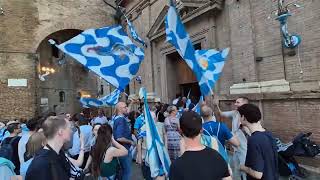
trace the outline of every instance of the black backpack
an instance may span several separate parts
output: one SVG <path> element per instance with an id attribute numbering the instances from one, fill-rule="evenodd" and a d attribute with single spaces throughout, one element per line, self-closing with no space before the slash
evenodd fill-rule
<path id="1" fill-rule="evenodd" d="M 9 142 L 5 141 L 2 142 L 0 150 L 0 157 L 6 158 L 7 159 L 11 161 L 12 161 L 13 157 L 13 149 L 12 144 L 18 137 L 19 139 L 18 135 L 17 137 L 12 138 Z"/>

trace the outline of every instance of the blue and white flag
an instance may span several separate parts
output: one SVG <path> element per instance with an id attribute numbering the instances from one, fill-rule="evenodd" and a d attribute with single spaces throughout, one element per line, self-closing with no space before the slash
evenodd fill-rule
<path id="1" fill-rule="evenodd" d="M 121 92 L 120 90 L 116 89 L 109 95 L 103 97 L 99 99 L 93 98 L 80 98 L 80 103 L 81 103 L 83 107 L 88 108 L 94 107 L 97 108 L 113 106 L 117 104 L 120 96 Z"/>
<path id="2" fill-rule="evenodd" d="M 105 27 L 97 29 L 90 29 L 86 30 L 77 36 L 57 46 L 60 49 L 67 54 L 75 59 L 89 69 L 121 91 L 124 91 L 125 87 L 129 84 L 130 80 L 135 76 L 144 57 L 144 50 L 134 44 L 125 32 L 121 26 L 113 26 L 109 27 Z M 54 44 L 51 39 L 50 43 Z"/>
<path id="3" fill-rule="evenodd" d="M 130 20 L 124 15 L 124 16 L 126 19 L 130 32 L 131 35 L 134 40 L 140 43 L 145 47 L 147 47 L 147 46 L 144 40 L 139 36 Z"/>
<path id="4" fill-rule="evenodd" d="M 200 115 L 201 109 L 201 104 L 203 103 L 204 99 L 204 97 L 202 96 L 200 96 L 200 99 L 193 109 L 193 111 L 194 111 Z"/>
<path id="5" fill-rule="evenodd" d="M 196 58 L 201 68 L 200 70 L 201 72 L 201 78 L 199 82 L 200 89 L 203 95 L 208 95 L 209 93 L 213 94 L 213 89 L 220 76 L 224 66 L 225 62 L 225 60 L 229 52 L 229 48 L 226 48 L 225 50 L 219 51 L 213 49 L 207 50 L 197 50 L 195 53 Z"/>
<path id="6" fill-rule="evenodd" d="M 202 95 L 206 95 L 213 94 L 213 90 L 215 83 L 218 79 L 223 67 L 225 58 L 228 55 L 229 49 L 226 49 L 220 52 L 212 49 L 210 50 L 203 50 L 195 51 L 190 38 L 172 2 L 171 0 L 170 7 L 167 14 L 165 22 L 166 28 L 167 41 L 171 43 L 175 47 L 177 51 L 180 55 L 185 61 L 192 70 L 196 77 L 199 84 Z"/>
<path id="7" fill-rule="evenodd" d="M 139 94 L 143 94 L 144 100 L 144 108 L 146 131 L 146 144 L 147 148 L 146 161 L 148 162 L 150 169 L 151 173 L 151 177 L 155 178 L 155 177 L 164 175 L 168 175 L 170 167 L 171 162 L 166 148 L 164 144 L 162 139 L 161 139 L 155 123 L 152 117 L 148 106 L 147 97 L 147 93 L 145 89 L 146 88 L 141 88 Z"/>

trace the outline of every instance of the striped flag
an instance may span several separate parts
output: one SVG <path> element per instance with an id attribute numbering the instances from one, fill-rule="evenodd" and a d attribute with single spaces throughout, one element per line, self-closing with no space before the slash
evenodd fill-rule
<path id="1" fill-rule="evenodd" d="M 155 178 L 155 177 L 164 175 L 168 175 L 170 167 L 171 162 L 166 148 L 163 142 L 160 137 L 160 136 L 150 112 L 147 100 L 147 94 L 145 88 L 141 88 L 139 95 L 143 95 L 144 101 L 144 109 L 146 128 L 146 142 L 147 148 L 146 161 L 148 162 L 150 169 L 151 173 L 151 177 Z"/>
<path id="2" fill-rule="evenodd" d="M 116 89 L 111 94 L 106 96 L 99 99 L 93 98 L 80 98 L 80 103 L 81 103 L 83 107 L 88 108 L 94 107 L 97 108 L 112 106 L 116 105 L 118 102 L 121 92 L 120 90 Z"/>
<path id="3" fill-rule="evenodd" d="M 165 21 L 166 29 L 167 41 L 171 43 L 175 47 L 177 51 L 194 73 L 196 77 L 199 84 L 202 95 L 206 95 L 213 94 L 213 89 L 216 82 L 221 74 L 225 59 L 228 55 L 229 49 L 226 49 L 220 52 L 213 49 L 207 50 L 203 50 L 195 51 L 191 40 L 177 12 L 172 0 L 170 0 L 170 5 L 167 16 Z"/>
<path id="4" fill-rule="evenodd" d="M 124 15 L 124 16 L 126 19 L 130 32 L 131 35 L 134 40 L 140 43 L 145 47 L 147 47 L 146 43 L 145 42 L 138 34 L 130 20 Z"/>

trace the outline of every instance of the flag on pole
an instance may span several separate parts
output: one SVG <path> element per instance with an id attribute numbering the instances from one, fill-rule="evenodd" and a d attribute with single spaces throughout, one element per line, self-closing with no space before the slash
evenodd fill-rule
<path id="1" fill-rule="evenodd" d="M 81 103 L 83 107 L 88 108 L 94 107 L 97 108 L 112 106 L 116 105 L 118 102 L 121 92 L 120 90 L 116 89 L 109 95 L 103 97 L 99 99 L 93 98 L 80 98 L 80 103 Z"/>
<path id="2" fill-rule="evenodd" d="M 124 31 L 121 26 L 112 26 L 96 29 L 90 29 L 86 30 L 77 36 L 57 46 L 61 50 L 76 60 L 121 91 L 124 91 L 125 87 L 129 84 L 130 80 L 135 76 L 144 57 L 144 50 L 134 44 Z M 52 40 L 50 40 L 51 45 L 56 43 Z"/>
<path id="3" fill-rule="evenodd" d="M 219 51 L 213 49 L 207 50 L 197 50 L 195 54 L 197 61 L 201 67 L 200 72 L 201 70 L 201 78 L 199 82 L 200 89 L 203 95 L 208 95 L 209 93 L 213 94 L 213 89 L 221 74 L 225 63 L 225 60 L 229 52 L 229 48 L 226 48 L 225 50 Z"/>
<path id="4" fill-rule="evenodd" d="M 138 34 L 130 20 L 124 15 L 126 14 L 123 14 L 126 19 L 130 32 L 131 35 L 134 40 L 140 43 L 145 47 L 147 47 L 147 46 L 145 42 Z"/>
<path id="5" fill-rule="evenodd" d="M 163 175 L 168 175 L 170 167 L 171 162 L 166 148 L 163 142 L 160 137 L 159 133 L 157 129 L 154 121 L 152 117 L 148 106 L 147 97 L 147 93 L 145 89 L 146 88 L 141 88 L 139 93 L 141 98 L 141 96 L 142 96 L 144 100 L 144 108 L 146 131 L 146 142 L 147 148 L 146 161 L 148 162 L 150 169 L 151 173 L 151 177 L 155 178 L 155 177 Z"/>
<path id="6" fill-rule="evenodd" d="M 213 89 L 216 82 L 221 74 L 225 59 L 228 55 L 229 49 L 226 49 L 220 52 L 213 49 L 207 50 L 203 50 L 195 51 L 190 38 L 177 12 L 172 0 L 170 0 L 170 5 L 167 16 L 165 21 L 166 29 L 167 41 L 171 43 L 175 47 L 177 51 L 194 73 L 196 77 L 199 84 L 202 95 L 206 95 L 213 94 Z"/>
<path id="7" fill-rule="evenodd" d="M 192 103 L 190 97 L 190 95 L 191 89 L 190 89 L 187 96 L 186 107 L 187 108 L 189 108 L 190 104 Z"/>
<path id="8" fill-rule="evenodd" d="M 204 97 L 202 96 L 200 96 L 200 99 L 193 109 L 193 111 L 194 111 L 200 115 L 201 109 L 201 104 L 203 103 L 204 99 Z"/>

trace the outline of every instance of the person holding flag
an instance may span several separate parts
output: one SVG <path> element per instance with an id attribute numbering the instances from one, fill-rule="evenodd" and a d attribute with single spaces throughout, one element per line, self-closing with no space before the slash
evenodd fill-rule
<path id="1" fill-rule="evenodd" d="M 169 155 L 163 140 L 165 136 L 165 135 L 162 129 L 163 129 L 163 125 L 159 123 L 155 123 L 155 114 L 152 115 L 149 108 L 147 100 L 147 94 L 145 88 L 141 88 L 139 93 L 141 98 L 143 97 L 144 102 L 145 128 L 145 138 L 146 146 L 145 148 L 146 152 L 144 160 L 148 165 L 150 169 L 151 178 L 163 179 L 169 174 L 169 170 L 171 162 L 169 156 Z"/>

